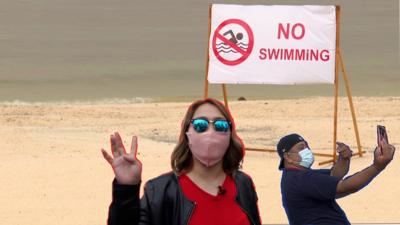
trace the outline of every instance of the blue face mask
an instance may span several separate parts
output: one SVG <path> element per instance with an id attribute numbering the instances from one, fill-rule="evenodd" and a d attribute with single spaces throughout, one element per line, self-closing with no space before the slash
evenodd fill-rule
<path id="1" fill-rule="evenodd" d="M 301 162 L 298 164 L 306 168 L 310 168 L 312 165 L 314 161 L 314 156 L 312 152 L 309 148 L 306 148 L 297 153 L 301 156 Z"/>

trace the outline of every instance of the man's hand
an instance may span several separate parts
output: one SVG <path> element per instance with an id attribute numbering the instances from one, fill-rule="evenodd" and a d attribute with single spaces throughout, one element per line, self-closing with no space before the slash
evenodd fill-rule
<path id="1" fill-rule="evenodd" d="M 374 152 L 374 159 L 373 166 L 379 170 L 383 170 L 392 160 L 394 156 L 395 151 L 395 147 L 392 145 L 388 144 L 386 140 L 385 139 L 381 139 L 380 141 L 379 139 L 379 146 L 377 147 L 376 148 Z"/>
<path id="2" fill-rule="evenodd" d="M 352 156 L 353 152 L 348 145 L 345 144 L 341 142 L 336 142 L 337 146 L 337 151 L 339 155 L 339 160 L 342 159 L 349 160 Z"/>

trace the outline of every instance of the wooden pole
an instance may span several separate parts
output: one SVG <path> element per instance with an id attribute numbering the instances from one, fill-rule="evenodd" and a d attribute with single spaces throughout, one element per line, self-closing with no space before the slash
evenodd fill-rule
<path id="1" fill-rule="evenodd" d="M 225 106 L 227 109 L 229 108 L 228 103 L 227 91 L 226 84 L 222 84 L 223 94 Z"/>
<path id="2" fill-rule="evenodd" d="M 335 89 L 334 110 L 334 123 L 333 144 L 333 151 L 332 155 L 333 157 L 333 161 L 336 161 L 336 151 L 337 131 L 338 110 L 338 101 L 339 81 L 339 73 L 338 56 L 337 52 L 339 48 L 340 44 L 340 6 L 336 6 L 336 44 L 335 65 Z"/>
<path id="3" fill-rule="evenodd" d="M 209 10 L 208 27 L 208 41 L 206 59 L 206 64 L 205 79 L 204 94 L 204 98 L 208 98 L 209 87 L 208 78 L 209 60 L 209 48 L 210 44 L 211 26 L 211 18 L 212 8 L 212 4 L 209 4 Z"/>
<path id="4" fill-rule="evenodd" d="M 351 112 L 354 129 L 356 137 L 357 144 L 359 156 L 362 157 L 362 152 L 361 145 L 358 128 L 353 101 L 348 78 L 346 73 L 345 68 L 340 50 L 338 51 L 339 55 L 339 58 L 342 72 L 344 80 L 349 103 Z"/>
<path id="5" fill-rule="evenodd" d="M 246 146 L 246 151 L 264 152 L 269 152 L 276 153 L 277 151 L 276 149 L 272 149 L 258 148 L 247 148 Z M 319 153 L 313 152 L 313 154 L 314 156 L 327 157 L 331 158 L 332 156 L 331 154 L 325 153 Z M 358 154 L 357 152 L 356 154 Z"/>
<path id="6" fill-rule="evenodd" d="M 324 161 L 323 161 L 319 163 L 318 164 L 318 165 L 322 165 L 334 162 L 334 160 L 332 159 Z M 363 151 L 360 151 L 362 152 L 353 153 L 352 156 L 360 155 L 359 156 L 361 157 L 362 154 L 367 152 Z"/>
<path id="7" fill-rule="evenodd" d="M 245 148 L 247 152 L 248 151 L 263 152 L 270 152 L 274 153 L 278 151 L 274 149 L 255 148 L 246 148 L 248 147 Z"/>
<path id="8" fill-rule="evenodd" d="M 339 87 L 338 74 L 337 69 L 338 71 L 338 63 L 336 63 L 335 76 L 335 88 L 334 107 L 334 123 L 333 142 L 333 151 L 332 156 L 335 161 L 336 159 L 336 149 L 337 133 L 337 129 L 338 111 L 338 93 Z"/>

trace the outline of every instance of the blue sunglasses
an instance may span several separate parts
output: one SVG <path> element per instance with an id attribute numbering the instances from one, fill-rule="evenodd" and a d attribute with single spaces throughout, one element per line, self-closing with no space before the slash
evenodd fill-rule
<path id="1" fill-rule="evenodd" d="M 232 123 L 224 119 L 209 120 L 205 118 L 197 118 L 191 120 L 191 123 L 196 132 L 201 133 L 207 131 L 210 123 L 213 123 L 215 131 L 220 132 L 227 132 L 230 128 Z"/>

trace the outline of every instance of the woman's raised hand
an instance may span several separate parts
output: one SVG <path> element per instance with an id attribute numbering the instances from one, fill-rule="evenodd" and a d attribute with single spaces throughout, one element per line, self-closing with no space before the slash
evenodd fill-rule
<path id="1" fill-rule="evenodd" d="M 119 184 L 134 185 L 140 183 L 141 179 L 142 168 L 142 164 L 137 158 L 137 137 L 135 136 L 132 137 L 132 142 L 131 146 L 130 153 L 126 153 L 122 140 L 118 132 L 116 132 L 110 136 L 111 149 L 113 157 L 108 154 L 106 150 L 101 149 L 103 156 L 106 160 L 111 166 L 114 172 L 116 180 Z"/>

